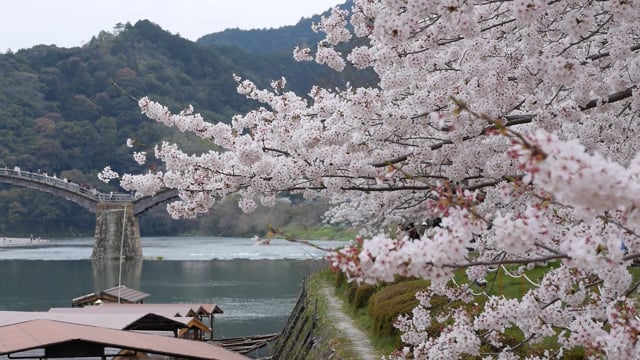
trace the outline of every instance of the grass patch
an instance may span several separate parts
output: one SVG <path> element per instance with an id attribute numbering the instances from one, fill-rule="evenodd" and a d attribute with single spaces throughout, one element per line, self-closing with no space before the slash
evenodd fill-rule
<path id="1" fill-rule="evenodd" d="M 353 345 L 348 339 L 341 335 L 334 323 L 329 320 L 328 307 L 326 299 L 320 292 L 323 287 L 328 287 L 332 292 L 334 288 L 335 276 L 330 270 L 326 269 L 317 272 L 311 276 L 308 282 L 308 288 L 309 298 L 317 302 L 317 311 L 316 315 L 317 321 L 317 330 L 316 335 L 318 339 L 315 344 L 313 350 L 304 358 L 312 360 L 316 359 L 323 360 L 330 356 L 334 359 L 351 359 L 357 357 L 353 349 Z"/>
<path id="2" fill-rule="evenodd" d="M 348 283 L 344 274 L 341 273 L 337 274 L 328 270 L 323 273 L 324 278 L 335 286 L 335 295 L 343 301 L 343 311 L 352 318 L 358 327 L 367 334 L 373 345 L 378 356 L 387 355 L 396 349 L 402 346 L 400 339 L 399 334 L 384 335 L 376 332 L 375 330 L 378 325 L 373 316 L 371 316 L 369 308 L 370 299 L 383 288 L 384 285 L 374 285 L 363 284 L 359 286 L 355 283 Z"/>
<path id="3" fill-rule="evenodd" d="M 394 322 L 399 315 L 411 314 L 412 310 L 419 304 L 414 295 L 419 291 L 424 290 L 429 287 L 429 282 L 425 280 L 407 280 L 387 285 L 374 294 L 370 299 L 368 305 L 369 313 L 373 319 L 373 334 L 380 337 L 398 336 L 399 334 L 393 325 Z"/>

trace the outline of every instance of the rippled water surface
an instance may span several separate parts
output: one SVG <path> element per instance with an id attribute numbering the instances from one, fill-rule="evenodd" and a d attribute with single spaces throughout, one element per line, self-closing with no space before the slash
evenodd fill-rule
<path id="1" fill-rule="evenodd" d="M 183 260 L 194 260 L 269 259 L 273 260 L 290 259 L 312 259 L 322 257 L 323 252 L 310 246 L 299 243 L 294 243 L 279 239 L 272 240 L 270 245 L 255 245 L 254 240 L 243 238 L 196 237 L 181 238 L 177 237 L 148 237 L 142 238 L 143 254 L 146 259 Z M 0 246 L 0 259 L 47 260 L 66 260 L 89 259 L 91 255 L 93 243 L 93 238 L 75 238 L 71 239 L 52 239 L 45 243 L 21 246 Z M 345 243 L 337 241 L 312 241 L 312 243 L 328 248 L 340 246 Z"/>
<path id="2" fill-rule="evenodd" d="M 57 239 L 43 245 L 0 247 L 0 310 L 22 310 L 45 311 L 52 307 L 69 307 L 72 298 L 116 285 L 120 277 L 123 284 L 150 294 L 145 303 L 217 303 L 225 313 L 216 318 L 216 337 L 230 337 L 277 332 L 281 330 L 298 296 L 304 276 L 324 266 L 323 252 L 306 245 L 277 240 L 266 246 L 254 245 L 251 239 L 201 237 L 196 238 L 142 238 L 145 261 L 124 263 L 121 272 L 118 262 L 97 264 L 91 262 L 92 239 Z M 326 247 L 340 246 L 341 242 L 315 242 Z"/>

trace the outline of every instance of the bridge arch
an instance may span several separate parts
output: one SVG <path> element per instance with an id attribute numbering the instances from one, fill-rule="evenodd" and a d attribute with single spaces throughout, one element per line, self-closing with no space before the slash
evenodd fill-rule
<path id="1" fill-rule="evenodd" d="M 45 174 L 23 171 L 17 167 L 13 169 L 0 168 L 0 183 L 4 183 L 49 193 L 75 203 L 92 213 L 96 215 L 96 225 L 92 258 L 96 260 L 111 260 L 120 258 L 120 247 L 127 248 L 123 253 L 124 257 L 133 259 L 142 258 L 142 250 L 137 215 L 138 215 L 159 204 L 178 197 L 177 191 L 170 189 L 163 190 L 154 195 L 137 198 L 132 194 L 111 192 L 105 193 L 69 181 Z"/>

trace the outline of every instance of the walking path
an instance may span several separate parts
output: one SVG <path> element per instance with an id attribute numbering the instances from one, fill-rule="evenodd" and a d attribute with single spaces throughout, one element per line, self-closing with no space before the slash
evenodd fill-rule
<path id="1" fill-rule="evenodd" d="M 351 341 L 353 350 L 358 354 L 361 360 L 370 360 L 380 358 L 376 354 L 373 345 L 366 334 L 357 327 L 352 319 L 343 312 L 343 301 L 335 296 L 332 289 L 325 285 L 321 289 L 322 294 L 327 301 L 328 315 L 333 323 L 339 331 L 343 333 L 345 337 Z"/>

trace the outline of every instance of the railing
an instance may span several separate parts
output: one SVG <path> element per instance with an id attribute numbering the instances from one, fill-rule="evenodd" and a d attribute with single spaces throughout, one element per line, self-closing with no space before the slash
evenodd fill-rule
<path id="1" fill-rule="evenodd" d="M 307 288 L 307 281 L 304 277 L 301 293 L 287 321 L 281 334 L 278 338 L 271 356 L 272 360 L 287 359 L 303 359 L 305 354 L 310 350 L 313 344 L 313 334 L 316 327 L 317 309 L 317 298 L 314 307 L 313 314 L 307 313 L 305 316 L 305 311 L 310 304 Z"/>
<path id="2" fill-rule="evenodd" d="M 31 182 L 50 185 L 57 188 L 65 189 L 72 192 L 80 194 L 88 198 L 93 199 L 99 202 L 132 202 L 134 198 L 133 194 L 127 193 L 116 193 L 112 192 L 108 193 L 103 193 L 94 188 L 90 188 L 70 181 L 67 179 L 60 179 L 55 176 L 49 176 L 46 174 L 28 172 L 20 170 L 19 168 L 10 169 L 6 168 L 0 168 L 0 176 L 6 176 L 19 179 L 26 180 Z"/>

